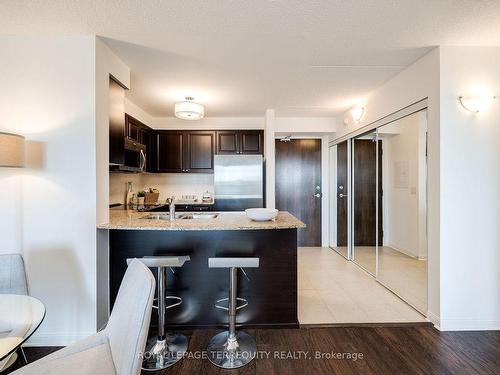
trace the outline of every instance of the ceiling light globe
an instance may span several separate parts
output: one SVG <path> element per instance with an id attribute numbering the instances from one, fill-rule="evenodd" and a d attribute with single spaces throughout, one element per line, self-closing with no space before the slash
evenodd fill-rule
<path id="1" fill-rule="evenodd" d="M 188 120 L 198 120 L 204 118 L 204 109 L 203 105 L 192 101 L 185 101 L 183 102 L 179 102 L 175 103 L 175 116 L 181 119 Z"/>

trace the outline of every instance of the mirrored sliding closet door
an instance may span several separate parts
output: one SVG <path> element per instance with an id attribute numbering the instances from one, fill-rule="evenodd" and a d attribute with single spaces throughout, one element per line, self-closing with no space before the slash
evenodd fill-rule
<path id="1" fill-rule="evenodd" d="M 423 109 L 380 126 L 366 133 L 359 135 L 330 147 L 330 247 L 365 270 L 385 286 L 415 308 L 425 315 L 427 311 L 427 110 Z"/>
<path id="2" fill-rule="evenodd" d="M 382 199 L 380 210 L 382 218 L 379 224 L 382 228 L 383 234 L 383 239 L 378 251 L 378 268 L 377 279 L 384 285 L 420 311 L 426 314 L 427 306 L 427 179 L 426 140 L 427 118 L 426 111 L 420 111 L 378 128 L 378 138 L 382 145 L 383 149 L 381 173 L 381 185 Z"/>
<path id="3" fill-rule="evenodd" d="M 377 217 L 378 193 L 378 164 L 381 154 L 381 144 L 377 139 L 377 131 L 372 132 L 361 135 L 352 140 L 352 182 L 353 200 L 352 198 L 353 258 L 354 262 L 371 274 L 376 276 L 377 247 L 380 242 Z"/>
<path id="4" fill-rule="evenodd" d="M 330 190 L 330 198 L 330 240 L 329 238 L 330 247 L 346 258 L 349 258 L 348 245 L 348 208 L 349 202 L 348 169 L 348 142 L 345 141 L 330 148 Z"/>

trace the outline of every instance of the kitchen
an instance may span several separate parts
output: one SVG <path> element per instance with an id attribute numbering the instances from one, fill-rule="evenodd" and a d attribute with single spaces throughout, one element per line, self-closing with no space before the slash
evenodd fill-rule
<path id="1" fill-rule="evenodd" d="M 304 223 L 289 213 L 265 208 L 265 184 L 264 131 L 255 129 L 193 130 L 189 129 L 163 130 L 152 129 L 125 111 L 125 88 L 111 77 L 109 83 L 109 119 L 110 203 L 109 222 L 99 225 L 98 230 L 106 232 L 109 240 L 107 268 L 109 286 L 105 287 L 107 314 L 113 308 L 129 259 L 149 257 L 176 257 L 190 260 L 170 274 L 164 267 L 158 274 L 158 295 L 166 294 L 181 301 L 174 304 L 165 323 L 165 316 L 152 317 L 152 327 L 181 330 L 225 326 L 228 315 L 213 307 L 214 301 L 220 302 L 236 284 L 235 302 L 245 301 L 245 309 L 234 318 L 234 323 L 252 327 L 298 328 L 297 249 L 297 230 L 306 227 Z M 235 275 L 228 286 L 226 271 L 222 269 L 214 271 L 209 265 L 211 259 L 257 259 L 258 268 L 241 269 L 244 277 Z M 203 117 L 203 107 L 189 98 L 174 111 L 177 117 L 189 122 Z M 185 342 L 178 348 L 167 336 L 168 347 L 176 347 L 181 353 L 188 349 Z M 160 341 L 153 337 L 146 350 L 154 352 Z M 173 363 L 179 359 L 170 353 L 156 356 L 160 358 L 167 356 Z M 156 360 L 151 367 L 160 366 Z"/>

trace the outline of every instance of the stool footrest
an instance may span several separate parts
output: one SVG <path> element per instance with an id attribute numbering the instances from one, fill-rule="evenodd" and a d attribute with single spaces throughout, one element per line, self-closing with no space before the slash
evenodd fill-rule
<path id="1" fill-rule="evenodd" d="M 216 301 L 215 307 L 222 310 L 229 311 L 229 307 L 218 305 L 216 304 L 225 301 L 229 301 L 229 298 L 224 298 Z M 240 301 L 244 303 L 240 306 L 238 306 L 237 305 L 236 310 L 239 310 L 245 307 L 249 304 L 247 300 L 246 299 L 237 297 L 236 300 L 237 302 Z"/>
<path id="2" fill-rule="evenodd" d="M 167 296 L 166 295 L 165 300 L 173 300 L 177 301 L 177 302 L 170 304 L 172 305 L 167 305 L 165 308 L 165 310 L 181 305 L 183 301 L 181 297 L 175 296 Z M 158 306 L 156 305 L 151 306 L 155 309 L 158 309 Z M 154 300 L 154 302 L 158 300 L 156 297 Z"/>

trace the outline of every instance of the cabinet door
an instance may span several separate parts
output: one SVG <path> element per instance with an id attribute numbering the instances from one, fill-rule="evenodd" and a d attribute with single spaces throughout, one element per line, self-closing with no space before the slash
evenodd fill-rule
<path id="1" fill-rule="evenodd" d="M 208 131 L 190 131 L 186 133 L 186 141 L 184 171 L 192 173 L 213 173 L 214 165 L 215 139 L 215 133 Z"/>
<path id="2" fill-rule="evenodd" d="M 154 159 L 153 157 L 155 148 L 153 143 L 153 134 L 151 130 L 144 129 L 140 129 L 140 135 L 141 143 L 145 145 L 146 147 L 146 171 L 149 172 L 153 172 L 154 170 Z"/>
<path id="3" fill-rule="evenodd" d="M 157 138 L 157 172 L 184 172 L 184 133 L 177 131 L 159 131 Z"/>
<path id="4" fill-rule="evenodd" d="M 217 154 L 235 154 L 239 153 L 239 131 L 217 131 Z"/>
<path id="5" fill-rule="evenodd" d="M 125 129 L 125 107 L 124 103 L 125 97 L 125 91 L 123 87 L 112 79 L 110 79 L 109 84 L 109 153 L 109 163 L 123 165 L 125 161 L 124 151 Z"/>
<path id="6" fill-rule="evenodd" d="M 240 154 L 263 154 L 263 132 L 259 130 L 241 130 L 240 133 Z"/>
<path id="7" fill-rule="evenodd" d="M 126 115 L 126 135 L 130 138 L 140 143 L 144 143 L 143 142 L 140 136 L 141 134 L 140 130 L 141 126 L 141 124 L 136 121 L 135 120 L 135 119 L 128 115 Z"/>

